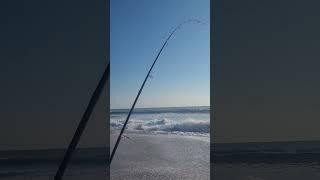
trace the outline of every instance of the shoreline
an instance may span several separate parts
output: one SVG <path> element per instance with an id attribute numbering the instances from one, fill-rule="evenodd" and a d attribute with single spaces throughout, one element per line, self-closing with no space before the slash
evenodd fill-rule
<path id="1" fill-rule="evenodd" d="M 122 139 L 117 150 L 116 154 L 110 167 L 111 177 L 113 179 L 125 179 L 129 178 L 133 180 L 138 179 L 198 179 L 204 180 L 209 179 L 210 171 L 210 145 L 209 138 L 176 135 L 170 134 L 158 134 L 154 135 L 144 134 L 125 134 L 131 139 L 125 138 Z M 116 133 L 111 135 L 111 147 L 113 148 L 115 140 L 118 137 Z"/>

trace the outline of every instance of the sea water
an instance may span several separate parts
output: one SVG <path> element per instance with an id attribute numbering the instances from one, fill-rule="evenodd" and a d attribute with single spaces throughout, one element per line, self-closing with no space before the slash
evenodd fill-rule
<path id="1" fill-rule="evenodd" d="M 211 147 L 212 155 L 210 161 L 212 165 L 212 169 L 211 175 L 216 180 L 299 180 L 303 179 L 310 180 L 320 180 L 320 141 L 279 142 L 234 143 L 214 144 L 214 139 L 211 139 Z M 131 117 L 125 132 L 130 135 L 130 133 L 156 135 L 173 135 L 206 138 L 209 140 L 210 128 L 210 111 L 209 107 L 181 107 L 177 108 L 147 108 L 135 109 Z M 0 153 L 0 179 L 52 179 L 56 171 L 64 151 L 58 150 L 40 150 L 36 152 L 24 151 L 9 151 Z M 99 159 L 104 159 L 105 149 L 92 149 L 86 151 L 76 163 L 71 170 L 67 171 L 67 176 L 84 177 L 84 174 L 101 174 L 105 166 L 103 161 L 99 161 Z M 112 134 L 120 130 L 129 110 L 126 109 L 111 110 L 110 128 Z"/>
<path id="2" fill-rule="evenodd" d="M 127 125 L 126 133 L 130 133 L 160 134 L 174 134 L 190 136 L 198 136 L 209 137 L 210 131 L 210 108 L 206 106 L 199 107 L 177 107 L 155 108 L 139 108 L 134 110 Z M 121 129 L 130 109 L 117 109 L 111 111 L 111 118 L 110 123 L 111 131 L 115 131 Z"/>
<path id="3" fill-rule="evenodd" d="M 272 142 L 236 143 L 230 143 L 214 144 L 214 139 L 211 139 L 211 153 L 210 162 L 212 166 L 211 176 L 216 180 L 302 180 L 300 179 L 316 180 L 320 180 L 320 141 Z M 147 108 L 135 109 L 131 117 L 125 132 L 130 135 L 130 133 L 137 133 L 157 135 L 163 134 L 199 137 L 207 137 L 209 140 L 210 132 L 210 107 L 180 107 L 178 108 Z M 129 109 L 112 110 L 110 123 L 111 131 L 115 133 L 116 131 L 120 130 L 128 113 Z"/>
<path id="4" fill-rule="evenodd" d="M 210 128 L 210 107 L 165 107 L 163 108 L 138 108 L 134 110 L 127 125 L 124 135 L 118 147 L 113 161 L 111 165 L 111 179 L 118 180 L 124 179 L 139 180 L 148 180 L 152 179 L 157 180 L 167 179 L 188 180 L 208 180 L 210 175 L 210 144 L 209 140 Z M 128 109 L 112 110 L 110 123 L 111 131 L 111 147 L 113 147 L 129 111 Z"/>

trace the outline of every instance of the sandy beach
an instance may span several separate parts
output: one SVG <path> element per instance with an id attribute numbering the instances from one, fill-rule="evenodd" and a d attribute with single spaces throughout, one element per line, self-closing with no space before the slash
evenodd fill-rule
<path id="1" fill-rule="evenodd" d="M 209 137 L 202 137 L 186 136 L 167 134 L 134 134 L 130 133 L 125 135 L 130 138 L 123 138 L 119 146 L 110 168 L 112 180 L 128 179 L 132 180 L 149 179 L 176 179 L 205 180 L 209 179 L 210 171 L 210 158 Z M 116 134 L 115 132 L 111 137 L 111 147 L 113 147 L 115 142 Z"/>

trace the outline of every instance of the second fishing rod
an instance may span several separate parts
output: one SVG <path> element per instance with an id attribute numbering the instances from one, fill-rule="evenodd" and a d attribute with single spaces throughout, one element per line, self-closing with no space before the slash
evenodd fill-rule
<path id="1" fill-rule="evenodd" d="M 167 44 L 170 39 L 178 29 L 180 29 L 184 24 L 193 22 L 196 23 L 200 23 L 200 21 L 199 20 L 195 20 L 191 19 L 193 20 L 188 20 L 183 22 L 176 27 L 170 34 L 165 41 L 162 46 L 153 62 L 142 84 L 134 101 L 129 112 L 122 128 L 118 137 L 115 145 L 112 151 L 109 163 L 110 165 L 112 161 L 117 149 L 120 142 L 122 136 L 126 128 L 126 126 L 128 122 L 138 100 L 145 85 L 149 77 L 151 72 L 155 65 L 158 59 L 164 48 Z"/>

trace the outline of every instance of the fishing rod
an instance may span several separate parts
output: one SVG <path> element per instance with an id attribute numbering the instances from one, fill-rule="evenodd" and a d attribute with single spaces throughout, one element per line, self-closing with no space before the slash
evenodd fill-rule
<path id="1" fill-rule="evenodd" d="M 167 44 L 170 39 L 174 33 L 184 25 L 184 24 L 192 22 L 201 23 L 199 20 L 191 19 L 186 21 L 185 21 L 180 24 L 172 31 L 163 44 L 161 48 L 153 62 L 140 88 L 137 95 L 129 112 L 126 119 L 124 124 L 117 139 L 116 143 L 113 149 L 110 159 L 110 165 L 112 161 L 116 151 L 121 139 L 122 135 L 123 134 L 130 117 L 132 112 L 143 89 L 148 78 L 149 76 L 150 78 L 150 74 L 160 55 L 164 48 Z"/>
<path id="2" fill-rule="evenodd" d="M 95 106 L 97 103 L 101 94 L 102 94 L 104 86 L 105 86 L 107 79 L 109 79 L 110 73 L 110 62 L 109 62 L 92 96 L 79 124 L 73 137 L 66 151 L 64 158 L 59 167 L 54 178 L 54 180 L 61 180 L 63 176 L 71 157 L 79 141 L 82 134 L 91 115 Z"/>

